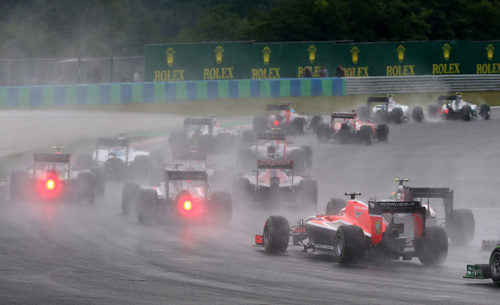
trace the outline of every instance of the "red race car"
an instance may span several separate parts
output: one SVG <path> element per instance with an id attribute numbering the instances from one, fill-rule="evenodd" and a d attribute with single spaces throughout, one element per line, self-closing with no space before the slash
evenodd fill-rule
<path id="1" fill-rule="evenodd" d="M 337 215 L 319 215 L 300 220 L 297 226 L 290 227 L 286 218 L 279 216 L 271 216 L 266 220 L 262 235 L 255 235 L 255 243 L 259 246 L 263 246 L 267 253 L 277 253 L 286 251 L 290 241 L 290 235 L 294 245 L 302 246 L 305 251 L 310 250 L 316 253 L 332 256 L 340 262 L 345 264 L 354 263 L 366 257 L 386 257 L 390 259 L 399 259 L 410 260 L 417 256 L 422 264 L 429 265 L 441 264 L 446 259 L 448 250 L 448 241 L 446 231 L 440 226 L 425 226 L 426 210 L 418 201 L 371 201 L 367 204 L 354 198 L 361 194 L 349 193 L 350 199 L 342 210 Z M 405 226 L 409 217 L 413 220 L 413 225 L 409 228 Z"/>
<path id="2" fill-rule="evenodd" d="M 360 143 L 369 145 L 374 141 L 387 142 L 389 130 L 387 124 L 377 124 L 370 121 L 364 121 L 359 118 L 357 112 L 336 112 L 331 114 L 331 120 L 330 124 L 322 123 L 318 125 L 316 132 L 317 138 L 319 142 L 327 142 L 330 140 L 335 140 L 341 143 Z"/>

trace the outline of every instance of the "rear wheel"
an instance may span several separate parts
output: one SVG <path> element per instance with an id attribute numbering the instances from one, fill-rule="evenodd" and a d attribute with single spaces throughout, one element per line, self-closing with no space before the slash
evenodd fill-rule
<path id="1" fill-rule="evenodd" d="M 314 115 L 311 120 L 310 127 L 314 132 L 317 132 L 317 129 L 319 125 L 323 123 L 323 117 L 320 115 Z"/>
<path id="2" fill-rule="evenodd" d="M 475 232 L 475 219 L 473 214 L 471 210 L 467 209 L 453 209 L 451 219 L 447 222 L 446 229 L 448 235 L 450 239 L 453 244 L 461 245 L 465 245 L 470 244 L 474 236 Z"/>
<path id="3" fill-rule="evenodd" d="M 391 115 L 392 119 L 395 123 L 400 124 L 402 123 L 404 118 L 404 114 L 402 109 L 398 107 L 394 108 L 393 109 Z"/>
<path id="4" fill-rule="evenodd" d="M 290 227 L 287 219 L 281 216 L 271 216 L 266 220 L 263 232 L 263 244 L 266 252 L 271 253 L 278 253 L 286 251 L 289 243 Z"/>
<path id="5" fill-rule="evenodd" d="M 29 191 L 29 178 L 28 174 L 24 171 L 22 171 L 16 170 L 11 173 L 9 186 L 10 198 L 13 200 L 18 200 L 26 198 L 28 196 L 26 196 Z"/>
<path id="6" fill-rule="evenodd" d="M 143 189 L 145 190 L 140 190 L 137 208 L 137 215 L 138 221 L 142 224 L 151 225 L 155 223 L 157 215 L 159 199 L 156 191 L 152 189 Z"/>
<path id="7" fill-rule="evenodd" d="M 129 182 L 124 184 L 122 189 L 121 206 L 122 214 L 125 215 L 129 215 L 137 205 L 137 201 L 139 196 L 140 188 L 138 184 Z"/>
<path id="8" fill-rule="evenodd" d="M 325 215 L 336 215 L 340 213 L 341 209 L 345 208 L 345 207 L 347 203 L 344 199 L 337 198 L 333 198 L 329 200 L 326 207 Z"/>
<path id="9" fill-rule="evenodd" d="M 330 137 L 330 128 L 328 124 L 321 123 L 317 128 L 316 135 L 319 142 L 323 143 L 328 141 Z"/>
<path id="10" fill-rule="evenodd" d="M 299 117 L 300 118 L 296 118 L 291 121 L 290 125 L 292 133 L 297 134 L 303 134 L 304 132 L 304 119 Z"/>
<path id="11" fill-rule="evenodd" d="M 89 204 L 93 204 L 95 199 L 94 189 L 94 185 L 95 183 L 93 175 L 89 172 L 80 172 L 77 176 L 76 182 L 77 184 L 77 197 L 78 201 Z"/>
<path id="12" fill-rule="evenodd" d="M 364 144 L 369 145 L 372 143 L 372 128 L 369 126 L 361 126 L 358 136 L 359 137 L 359 141 Z"/>
<path id="13" fill-rule="evenodd" d="M 497 245 L 493 250 L 491 253 L 489 261 L 489 267 L 490 275 L 492 280 L 496 285 L 500 286 L 500 245 Z"/>
<path id="14" fill-rule="evenodd" d="M 490 107 L 488 104 L 483 104 L 480 106 L 479 113 L 479 114 L 483 119 L 488 120 L 490 117 L 491 112 Z"/>
<path id="15" fill-rule="evenodd" d="M 423 118 L 424 120 L 424 115 L 422 107 L 418 106 L 417 106 L 413 108 L 412 113 L 412 119 L 417 122 L 422 122 Z"/>
<path id="16" fill-rule="evenodd" d="M 306 167 L 306 158 L 304 150 L 292 150 L 290 154 L 290 159 L 293 160 L 293 165 L 295 174 L 296 173 L 302 173 L 305 171 Z"/>
<path id="17" fill-rule="evenodd" d="M 214 206 L 215 220 L 222 224 L 226 225 L 230 223 L 232 218 L 232 198 L 230 194 L 225 192 L 214 192 L 212 199 Z"/>
<path id="18" fill-rule="evenodd" d="M 367 246 L 368 245 L 361 227 L 354 225 L 341 225 L 337 230 L 337 232 L 334 238 L 334 252 L 335 256 L 339 261 L 340 263 L 345 264 L 355 263 L 364 257 Z"/>
<path id="19" fill-rule="evenodd" d="M 387 142 L 388 140 L 389 127 L 385 124 L 379 124 L 377 127 L 376 133 L 376 137 L 379 142 Z"/>
<path id="20" fill-rule="evenodd" d="M 415 249 L 418 257 L 421 263 L 425 265 L 438 265 L 443 263 L 447 256 L 448 252 L 448 240 L 446 232 L 443 227 L 437 226 L 429 226 L 425 228 L 425 232 L 424 236 L 419 238 L 415 238 Z"/>

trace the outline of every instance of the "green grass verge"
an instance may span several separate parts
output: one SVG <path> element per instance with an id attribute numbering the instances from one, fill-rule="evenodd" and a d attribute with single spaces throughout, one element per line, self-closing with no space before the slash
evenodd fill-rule
<path id="1" fill-rule="evenodd" d="M 227 99 L 155 103 L 135 103 L 124 105 L 103 105 L 76 107 L 67 107 L 66 109 L 73 110 L 77 109 L 88 110 L 111 111 L 166 113 L 181 115 L 214 115 L 219 116 L 250 115 L 264 113 L 265 105 L 272 103 L 283 103 L 292 102 L 296 110 L 308 114 L 317 114 L 321 113 L 325 114 L 334 111 L 348 111 L 365 104 L 368 96 L 385 96 L 380 94 L 374 94 L 370 95 L 352 95 L 329 97 L 299 97 L 277 98 L 249 99 Z M 437 92 L 433 93 L 394 94 L 395 99 L 402 104 L 407 104 L 411 106 L 420 105 L 427 107 L 427 105 L 436 101 L 439 95 L 454 94 L 454 92 Z M 464 99 L 477 104 L 487 103 L 493 106 L 500 106 L 500 91 L 490 91 L 486 92 L 464 92 Z"/>

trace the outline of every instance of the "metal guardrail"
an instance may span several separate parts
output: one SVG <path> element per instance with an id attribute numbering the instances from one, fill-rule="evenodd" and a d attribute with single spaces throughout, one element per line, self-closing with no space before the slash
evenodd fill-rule
<path id="1" fill-rule="evenodd" d="M 433 75 L 411 76 L 386 77 L 382 76 L 366 77 L 357 78 L 349 77 L 345 77 L 346 85 L 346 94 L 367 94 L 406 93 L 435 92 L 460 91 L 500 91 L 500 74 L 492 74 L 488 75 L 480 74 L 475 75 Z"/>

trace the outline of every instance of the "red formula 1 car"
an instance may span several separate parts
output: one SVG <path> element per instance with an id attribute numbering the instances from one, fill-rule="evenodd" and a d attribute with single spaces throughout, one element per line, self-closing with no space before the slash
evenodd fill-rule
<path id="1" fill-rule="evenodd" d="M 322 123 L 318 125 L 316 133 L 319 142 L 326 142 L 330 140 L 335 140 L 341 143 L 355 143 L 370 144 L 374 141 L 387 142 L 389 130 L 387 124 L 377 124 L 370 121 L 364 121 L 359 119 L 356 112 L 336 112 L 331 114 L 331 120 L 330 124 Z"/>
<path id="2" fill-rule="evenodd" d="M 425 265 L 441 264 L 446 258 L 448 250 L 448 241 L 446 232 L 441 226 L 425 226 L 426 210 L 418 201 L 369 201 L 368 204 L 355 199 L 356 193 L 350 193 L 351 198 L 341 212 L 335 215 L 318 215 L 299 221 L 298 225 L 291 228 L 286 218 L 279 216 L 270 216 L 265 223 L 262 235 L 256 235 L 255 242 L 258 246 L 263 246 L 269 254 L 286 251 L 291 235 L 294 245 L 301 245 L 305 251 L 311 250 L 316 253 L 332 256 L 342 263 L 346 264 L 355 262 L 367 257 L 386 257 L 392 259 L 401 259 L 410 260 L 416 256 Z M 406 217 L 410 216 L 414 219 L 412 228 L 408 228 L 402 223 L 398 222 L 399 216 Z"/>

